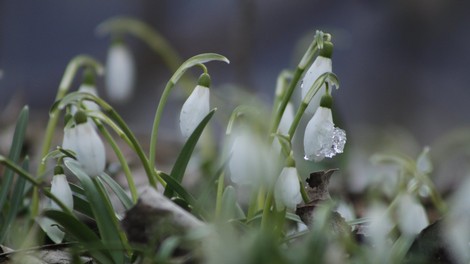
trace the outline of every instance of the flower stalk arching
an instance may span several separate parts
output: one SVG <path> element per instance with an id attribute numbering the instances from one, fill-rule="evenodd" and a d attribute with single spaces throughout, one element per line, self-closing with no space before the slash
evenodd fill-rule
<path id="1" fill-rule="evenodd" d="M 307 66 L 310 64 L 318 50 L 323 48 L 323 42 L 331 40 L 331 35 L 320 31 L 317 31 L 314 38 L 298 65 L 294 73 L 287 89 L 278 107 L 275 107 L 274 112 L 270 133 L 271 135 L 277 131 L 279 124 L 285 109 L 292 96 L 293 93 L 297 85 Z M 270 140 L 271 143 L 274 137 L 270 136 Z"/>
<path id="2" fill-rule="evenodd" d="M 68 105 L 74 103 L 74 101 L 87 100 L 95 101 L 101 108 L 103 113 L 105 113 L 109 116 L 97 114 L 95 111 L 88 114 L 92 117 L 97 118 L 110 126 L 137 154 L 146 172 L 150 185 L 156 188 L 157 184 L 155 178 L 155 174 L 152 170 L 149 164 L 149 161 L 138 140 L 119 114 L 107 103 L 102 99 L 91 94 L 75 92 L 67 95 L 60 101 L 54 104 L 51 111 L 59 109 L 60 110 L 64 109 Z M 163 180 L 159 178 L 157 179 L 164 184 Z"/>
<path id="3" fill-rule="evenodd" d="M 150 142 L 149 147 L 149 164 L 152 169 L 152 175 L 157 176 L 155 165 L 156 153 L 156 147 L 157 143 L 158 131 L 164 107 L 173 88 L 184 73 L 191 67 L 215 60 L 224 62 L 229 63 L 229 60 L 225 57 L 221 55 L 213 53 L 207 53 L 198 55 L 192 57 L 186 61 L 178 68 L 170 79 L 167 83 L 160 99 L 157 107 L 153 124 L 152 129 Z"/>
<path id="4" fill-rule="evenodd" d="M 82 67 L 88 67 L 95 70 L 100 76 L 104 71 L 103 66 L 95 59 L 87 55 L 78 55 L 69 62 L 67 66 L 59 86 L 56 96 L 55 101 L 62 99 L 67 93 L 78 70 Z M 50 112 L 49 120 L 47 124 L 40 156 L 41 160 L 49 152 L 56 127 L 58 122 L 59 116 L 58 110 Z M 33 217 L 37 216 L 39 211 L 39 196 L 37 187 L 34 187 L 32 197 L 32 211 L 31 213 Z M 36 173 L 37 177 L 42 177 L 46 170 L 46 163 L 40 163 Z"/>
<path id="5" fill-rule="evenodd" d="M 89 67 L 95 70 L 98 74 L 102 75 L 104 70 L 102 65 L 98 61 L 91 57 L 86 55 L 78 55 L 71 60 L 67 66 L 59 86 L 56 96 L 55 101 L 62 99 L 67 93 L 78 70 L 82 67 Z M 50 111 L 50 117 L 47 125 L 41 153 L 41 158 L 45 156 L 49 151 L 50 146 L 59 117 L 58 110 Z M 37 175 L 41 175 L 45 172 L 46 166 L 45 164 L 40 164 L 37 171 Z"/>

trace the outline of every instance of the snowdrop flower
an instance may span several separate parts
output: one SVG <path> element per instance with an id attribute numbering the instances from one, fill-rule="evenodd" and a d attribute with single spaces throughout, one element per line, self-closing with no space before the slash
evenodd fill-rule
<path id="1" fill-rule="evenodd" d="M 416 199 L 416 198 L 408 194 L 403 194 L 399 199 L 397 209 L 398 225 L 401 231 L 404 235 L 411 236 L 415 236 L 421 232 L 425 228 L 429 225 L 429 221 L 425 210 L 421 204 Z"/>
<path id="2" fill-rule="evenodd" d="M 61 166 L 56 166 L 55 170 L 55 174 L 52 179 L 51 188 L 51 193 L 61 201 L 65 206 L 71 210 L 73 210 L 73 196 L 72 192 L 65 175 Z M 57 243 L 61 243 L 65 235 L 65 233 L 58 227 L 56 222 L 48 218 L 42 217 L 37 221 L 41 227 L 53 242 Z M 53 200 L 48 208 L 55 210 L 62 210 Z"/>
<path id="3" fill-rule="evenodd" d="M 210 110 L 209 102 L 210 96 L 210 92 L 209 88 L 210 84 L 210 76 L 206 73 L 204 73 L 199 77 L 198 84 L 190 95 L 185 102 L 182 107 L 180 115 L 180 127 L 182 135 L 186 140 L 192 134 L 195 129 L 204 118 L 204 117 L 208 115 Z"/>
<path id="4" fill-rule="evenodd" d="M 297 170 L 295 167 L 284 167 L 281 172 L 275 186 L 274 196 L 277 210 L 280 211 L 284 210 L 286 208 L 290 210 L 295 210 L 297 205 L 302 201 L 300 190 L 300 185 Z"/>
<path id="5" fill-rule="evenodd" d="M 273 183 L 273 176 L 275 172 L 275 166 L 277 158 L 264 141 L 261 136 L 257 135 L 256 131 L 248 127 L 238 127 L 233 133 L 233 138 L 231 149 L 231 156 L 228 165 L 231 181 L 239 185 L 244 185 L 255 186 L 259 184 L 264 183 L 269 185 Z"/>
<path id="6" fill-rule="evenodd" d="M 444 222 L 445 226 L 444 233 L 445 240 L 450 244 L 449 249 L 453 252 L 458 264 L 459 263 L 469 263 L 470 259 L 470 178 L 468 177 L 460 186 L 452 197 L 449 203 L 450 207 Z"/>
<path id="7" fill-rule="evenodd" d="M 96 176 L 104 171 L 106 159 L 105 156 L 105 150 L 103 142 L 97 133 L 92 123 L 88 121 L 85 112 L 79 111 L 74 115 L 75 122 L 74 126 L 65 128 L 62 148 L 72 150 L 76 155 L 77 160 L 81 165 L 84 172 L 91 176 Z"/>
<path id="8" fill-rule="evenodd" d="M 106 73 L 105 78 L 107 93 L 110 100 L 116 102 L 125 102 L 131 98 L 134 89 L 135 75 L 135 65 L 133 57 L 130 51 L 122 41 L 119 41 L 112 44 L 108 52 L 106 64 Z"/>
<path id="9" fill-rule="evenodd" d="M 301 83 L 301 92 L 302 98 L 305 98 L 308 92 L 311 88 L 316 80 L 323 74 L 328 72 L 332 72 L 332 62 L 331 58 L 333 49 L 332 43 L 325 43 L 323 48 L 312 64 L 306 72 L 303 79 Z M 324 83 L 312 99 L 307 108 L 305 112 L 306 114 L 311 115 L 315 112 L 316 108 L 319 106 L 320 100 L 327 91 Z"/>
<path id="10" fill-rule="evenodd" d="M 338 153 L 342 153 L 346 142 L 346 135 L 344 130 L 335 127 L 332 119 L 331 104 L 332 99 L 330 95 L 327 94 L 323 96 L 320 106 L 306 126 L 304 138 L 304 143 L 305 159 L 307 160 L 320 161 L 326 157 L 330 158 Z"/>

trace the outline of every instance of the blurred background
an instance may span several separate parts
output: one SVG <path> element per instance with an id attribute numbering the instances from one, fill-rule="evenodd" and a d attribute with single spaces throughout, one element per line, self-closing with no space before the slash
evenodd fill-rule
<path id="1" fill-rule="evenodd" d="M 0 0 L 0 67 L 2 74 L 0 81 L 0 109 L 5 115 L 8 104 L 15 98 L 21 98 L 22 102 L 29 104 L 33 112 L 42 112 L 45 119 L 68 60 L 79 54 L 88 54 L 104 62 L 110 42 L 109 38 L 98 38 L 95 33 L 96 26 L 108 18 L 121 15 L 135 17 L 149 24 L 166 37 L 184 59 L 203 52 L 217 52 L 231 59 L 230 65 L 215 62 L 207 64 L 215 87 L 233 83 L 258 96 L 265 102 L 271 103 L 277 76 L 281 70 L 297 65 L 302 38 L 310 42 L 316 29 L 332 33 L 334 42 L 333 69 L 340 79 L 341 89 L 334 93 L 335 107 L 347 131 L 350 144 L 381 144 L 382 141 L 369 140 L 384 132 L 390 137 L 396 137 L 404 149 L 414 155 L 420 152 L 423 145 L 431 144 L 453 129 L 467 126 L 469 122 L 470 47 L 470 2 L 453 0 L 344 1 L 284 0 L 230 0 L 104 1 Z M 136 94 L 130 103 L 118 109 L 134 127 L 149 131 L 156 106 L 165 83 L 172 74 L 163 64 L 161 59 L 139 40 L 128 38 L 137 63 L 138 79 Z M 364 133 L 364 127 L 374 127 Z"/>

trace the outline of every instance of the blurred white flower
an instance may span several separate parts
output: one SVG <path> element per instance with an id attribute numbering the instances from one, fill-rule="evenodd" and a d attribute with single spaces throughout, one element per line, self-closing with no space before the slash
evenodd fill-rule
<path id="1" fill-rule="evenodd" d="M 84 83 L 82 83 L 78 90 L 79 92 L 88 93 L 98 97 L 98 94 L 95 85 L 88 84 Z M 84 106 L 89 110 L 94 111 L 99 111 L 100 107 L 95 102 L 87 100 L 86 100 L 84 101 L 83 102 Z"/>
<path id="2" fill-rule="evenodd" d="M 255 186 L 261 183 L 269 184 L 273 183 L 274 174 L 276 170 L 277 158 L 267 145 L 261 136 L 257 135 L 256 131 L 247 127 L 242 128 L 237 128 L 233 133 L 233 140 L 231 146 L 231 157 L 228 165 L 230 172 L 231 181 L 239 185 L 246 185 Z"/>
<path id="3" fill-rule="evenodd" d="M 403 234 L 409 236 L 415 236 L 421 232 L 425 228 L 429 225 L 429 221 L 426 212 L 424 208 L 418 200 L 414 197 L 408 194 L 402 194 L 399 198 L 397 208 L 398 225 L 402 233 Z"/>
<path id="4" fill-rule="evenodd" d="M 453 252 L 455 257 L 458 262 L 457 263 L 470 263 L 470 179 L 467 175 L 467 178 L 454 194 L 449 202 L 450 207 L 444 222 L 445 226 L 444 233 L 445 240 L 450 244 L 449 249 Z"/>
<path id="5" fill-rule="evenodd" d="M 130 99 L 133 93 L 135 82 L 135 65 L 133 56 L 127 46 L 121 42 L 117 42 L 112 44 L 108 52 L 106 64 L 106 71 L 105 80 L 108 98 L 114 102 L 125 102 Z"/>
<path id="6" fill-rule="evenodd" d="M 376 260 L 376 263 L 384 263 L 389 262 L 390 258 L 392 242 L 388 236 L 389 232 L 393 229 L 394 225 L 388 213 L 387 209 L 384 205 L 378 204 L 372 206 L 368 211 L 365 216 L 366 218 L 370 219 L 370 224 L 366 228 L 366 238 L 372 243 L 373 249 L 371 252 L 371 256 Z"/>
<path id="7" fill-rule="evenodd" d="M 431 160 L 429 154 L 430 148 L 426 146 L 418 157 L 416 162 L 417 170 L 422 173 L 424 174 L 428 174 L 432 172 L 433 168 Z"/>
<path id="8" fill-rule="evenodd" d="M 274 196 L 277 210 L 280 211 L 286 208 L 290 210 L 295 210 L 297 205 L 302 201 L 300 190 L 300 185 L 297 170 L 295 167 L 284 167 L 281 172 L 277 180 L 274 191 Z"/>
<path id="9" fill-rule="evenodd" d="M 306 126 L 304 138 L 304 143 L 305 159 L 309 160 L 320 161 L 326 157 L 330 158 L 338 153 L 342 153 L 346 142 L 346 135 L 344 130 L 334 127 L 331 110 L 330 108 L 320 106 Z"/>
<path id="10" fill-rule="evenodd" d="M 327 54 L 320 54 L 314 61 L 306 72 L 303 79 L 301 83 L 301 90 L 302 100 L 306 96 L 308 92 L 312 87 L 315 81 L 323 74 L 328 72 L 332 72 L 332 66 L 331 53 L 329 58 Z M 319 105 L 321 97 L 325 94 L 326 90 L 325 84 L 324 83 L 312 99 L 307 108 L 305 112 L 308 116 L 309 115 L 313 114 Z"/>
<path id="11" fill-rule="evenodd" d="M 204 118 L 209 113 L 210 109 L 209 98 L 210 100 L 210 92 L 209 88 L 201 85 L 197 85 L 191 94 L 187 99 L 183 105 L 181 110 L 180 117 L 180 127 L 182 135 L 186 140 L 192 134 L 195 129 Z"/>
<path id="12" fill-rule="evenodd" d="M 63 149 L 69 149 L 75 152 L 77 160 L 81 165 L 84 172 L 93 177 L 102 173 L 105 168 L 106 157 L 104 144 L 90 121 L 85 121 L 85 122 L 77 124 L 71 127 L 64 129 L 64 136 L 62 146 Z"/>

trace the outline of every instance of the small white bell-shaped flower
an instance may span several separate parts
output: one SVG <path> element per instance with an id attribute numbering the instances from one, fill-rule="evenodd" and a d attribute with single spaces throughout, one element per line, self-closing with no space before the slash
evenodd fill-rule
<path id="1" fill-rule="evenodd" d="M 323 74 L 328 72 L 332 72 L 332 61 L 331 59 L 333 48 L 332 44 L 328 42 L 329 43 L 325 43 L 323 48 L 319 54 L 306 72 L 303 79 L 301 83 L 301 90 L 302 100 L 306 96 L 308 92 L 312 87 L 315 81 Z M 324 83 L 315 95 L 310 102 L 305 112 L 308 115 L 312 115 L 320 104 L 320 100 L 326 92 L 326 87 Z"/>
<path id="2" fill-rule="evenodd" d="M 281 172 L 277 180 L 275 185 L 274 196 L 277 210 L 280 211 L 284 210 L 286 208 L 290 210 L 295 210 L 297 205 L 302 201 L 300 190 L 300 186 L 298 174 L 296 167 L 284 167 Z"/>
<path id="3" fill-rule="evenodd" d="M 230 180 L 236 184 L 247 186 L 257 186 L 260 184 L 265 184 L 270 186 L 274 183 L 275 167 L 272 165 L 277 163 L 277 157 L 256 130 L 248 126 L 242 125 L 236 128 L 233 133 L 233 139 L 231 143 L 231 148 L 230 159 L 228 163 L 228 167 L 230 171 Z"/>
<path id="4" fill-rule="evenodd" d="M 414 236 L 418 235 L 421 231 L 429 225 L 429 221 L 425 210 L 421 203 L 418 202 L 416 198 L 408 194 L 403 194 L 399 199 L 397 209 L 398 225 L 401 231 L 405 235 L 410 236 Z"/>
<path id="5" fill-rule="evenodd" d="M 180 127 L 182 135 L 186 140 L 193 133 L 195 129 L 205 117 L 209 114 L 210 108 L 210 91 L 209 89 L 211 80 L 209 75 L 206 73 L 204 73 L 199 77 L 198 84 L 190 95 L 185 102 L 182 107 L 180 115 Z"/>
<path id="6" fill-rule="evenodd" d="M 54 172 L 55 174 L 52 179 L 51 186 L 51 193 L 61 201 L 65 206 L 71 210 L 73 210 L 73 194 L 65 175 L 61 166 L 56 166 Z M 51 219 L 43 217 L 39 217 L 38 222 L 41 227 L 51 240 L 56 243 L 61 243 L 65 235 L 65 233 L 58 227 L 56 222 Z M 57 210 L 61 211 L 62 210 L 54 201 L 50 201 L 51 203 L 49 207 L 50 209 Z"/>
<path id="7" fill-rule="evenodd" d="M 135 63 L 132 54 L 126 45 L 121 41 L 116 41 L 111 46 L 108 52 L 106 64 L 106 72 L 105 79 L 108 98 L 114 102 L 122 103 L 128 101 L 132 97 L 135 81 Z"/>
<path id="8" fill-rule="evenodd" d="M 64 135 L 62 147 L 64 149 L 69 149 L 75 152 L 77 160 L 81 165 L 84 172 L 93 177 L 97 176 L 103 172 L 105 168 L 106 158 L 104 145 L 92 122 L 87 120 L 86 113 L 79 111 L 74 115 L 75 123 L 72 127 L 66 127 L 64 130 Z"/>
<path id="9" fill-rule="evenodd" d="M 338 153 L 342 153 L 346 142 L 346 135 L 344 130 L 334 127 L 332 116 L 331 107 L 332 98 L 329 94 L 325 94 L 322 98 L 320 105 L 311 119 L 306 126 L 304 138 L 304 143 L 305 159 L 307 160 L 320 161 L 326 157 L 330 158 Z"/>

